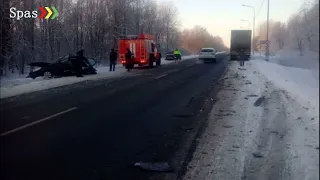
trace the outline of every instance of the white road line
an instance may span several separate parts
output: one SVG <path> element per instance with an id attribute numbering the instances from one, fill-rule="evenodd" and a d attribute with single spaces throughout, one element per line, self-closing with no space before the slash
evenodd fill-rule
<path id="1" fill-rule="evenodd" d="M 169 74 L 164 74 L 162 75 L 161 75 L 153 79 L 159 79 L 168 75 Z"/>
<path id="2" fill-rule="evenodd" d="M 169 71 L 166 73 L 173 73 L 179 71 L 181 69 L 177 69 Z"/>
<path id="3" fill-rule="evenodd" d="M 73 108 L 68 109 L 52 115 L 41 119 L 25 125 L 19 127 L 11 130 L 4 133 L 0 134 L 0 136 L 5 136 L 16 132 L 32 126 L 40 123 L 51 119 L 58 116 L 66 113 L 77 109 L 77 107 L 73 107 Z"/>

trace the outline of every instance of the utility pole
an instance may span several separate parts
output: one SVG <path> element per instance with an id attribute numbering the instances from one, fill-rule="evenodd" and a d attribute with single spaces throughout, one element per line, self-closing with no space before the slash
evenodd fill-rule
<path id="1" fill-rule="evenodd" d="M 254 50 L 255 46 L 255 44 L 254 46 L 253 41 L 255 37 L 255 16 L 256 18 L 255 12 L 255 8 L 252 6 L 242 4 L 242 6 L 250 8 L 254 9 L 253 10 L 253 21 L 252 36 L 252 52 L 253 56 L 254 54 L 255 48 Z"/>
<path id="2" fill-rule="evenodd" d="M 254 15 L 253 18 L 253 30 L 252 45 L 252 53 L 254 56 L 255 49 L 255 45 L 257 44 L 253 44 L 256 42 L 254 42 L 255 38 L 255 9 L 253 8 Z"/>
<path id="3" fill-rule="evenodd" d="M 267 34 L 266 41 L 267 39 L 266 44 L 266 61 L 269 61 L 269 0 L 267 0 Z"/>
<path id="4" fill-rule="evenodd" d="M 167 22 L 166 36 L 166 52 L 170 51 L 169 50 L 169 22 Z"/>

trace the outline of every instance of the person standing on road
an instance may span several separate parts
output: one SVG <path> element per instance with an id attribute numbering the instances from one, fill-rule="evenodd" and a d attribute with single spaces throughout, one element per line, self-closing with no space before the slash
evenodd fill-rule
<path id="1" fill-rule="evenodd" d="M 241 49 L 239 55 L 240 62 L 240 66 L 244 66 L 245 54 L 243 49 Z"/>
<path id="2" fill-rule="evenodd" d="M 129 71 L 133 68 L 132 63 L 132 54 L 129 48 L 127 48 L 127 51 L 125 57 L 126 63 L 126 67 L 127 71 Z"/>
<path id="3" fill-rule="evenodd" d="M 82 68 L 85 63 L 85 62 L 89 61 L 84 57 L 84 50 L 82 49 L 77 52 L 77 56 L 75 60 L 74 62 L 73 60 L 73 65 L 75 70 L 76 76 L 77 77 L 83 77 Z"/>
<path id="4" fill-rule="evenodd" d="M 181 54 L 179 50 L 177 48 L 175 51 L 174 49 L 174 54 L 176 62 L 177 64 L 180 59 L 181 61 Z"/>
<path id="5" fill-rule="evenodd" d="M 158 61 L 162 62 L 161 61 L 162 56 L 161 52 L 158 52 Z M 161 65 L 162 64 L 158 65 L 161 66 Z"/>
<path id="6" fill-rule="evenodd" d="M 115 48 L 112 48 L 110 54 L 110 71 L 115 71 L 115 67 L 117 59 L 117 54 L 115 50 L 113 49 Z"/>

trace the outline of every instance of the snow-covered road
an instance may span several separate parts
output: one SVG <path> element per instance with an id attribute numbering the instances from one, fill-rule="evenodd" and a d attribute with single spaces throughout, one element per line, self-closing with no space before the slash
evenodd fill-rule
<path id="1" fill-rule="evenodd" d="M 313 76 L 303 71 L 265 62 L 261 60 L 246 62 L 244 69 L 235 62 L 231 62 L 229 69 L 224 79 L 224 89 L 217 94 L 218 99 L 209 116 L 207 127 L 199 141 L 197 147 L 189 164 L 184 179 L 202 180 L 221 179 L 235 179 L 262 180 L 273 179 L 296 180 L 319 180 L 319 103 L 305 103 L 310 100 L 306 94 L 310 92 L 318 102 L 319 96 L 319 86 L 310 83 Z M 293 76 L 298 71 L 305 79 L 300 80 Z M 299 91 L 294 90 L 302 84 L 307 87 Z M 285 82 L 292 85 L 286 87 Z M 288 75 L 283 77 L 283 73 Z M 305 93 L 301 91 L 307 89 Z M 310 89 L 318 91 L 310 91 Z"/>

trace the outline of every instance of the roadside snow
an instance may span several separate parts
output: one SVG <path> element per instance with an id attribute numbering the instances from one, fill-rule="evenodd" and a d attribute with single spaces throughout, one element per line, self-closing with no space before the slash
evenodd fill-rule
<path id="1" fill-rule="evenodd" d="M 286 50 L 282 50 L 275 53 L 275 56 L 270 56 L 270 62 L 278 64 L 289 67 L 294 67 L 299 68 L 312 70 L 317 71 L 319 71 L 319 54 L 314 52 L 308 51 L 303 52 L 303 56 L 300 56 L 300 52 L 296 51 L 288 50 L 284 49 Z"/>
<path id="2" fill-rule="evenodd" d="M 309 56 L 304 56 L 302 57 L 298 55 L 295 52 L 281 51 L 273 57 L 267 62 L 257 57 L 255 61 L 251 61 L 255 69 L 262 73 L 271 81 L 278 87 L 288 92 L 295 99 L 308 108 L 314 110 L 318 117 L 319 113 L 319 60 L 317 59 L 315 54 L 309 54 Z"/>
<path id="3" fill-rule="evenodd" d="M 46 80 L 41 77 L 35 79 L 25 78 L 28 75 L 16 75 L 8 77 L 2 77 L 0 80 L 1 85 L 0 90 L 0 99 L 27 93 L 44 90 L 48 89 L 76 83 L 84 81 L 97 80 L 102 79 L 130 75 L 126 73 L 126 69 L 120 64 L 116 66 L 116 72 L 109 72 L 109 67 L 96 67 L 98 74 L 96 75 L 88 75 L 81 78 L 74 77 L 74 76 L 70 77 L 66 77 Z M 198 56 L 195 55 L 190 56 L 182 56 L 182 60 L 192 59 Z M 167 64 L 174 63 L 174 61 L 168 61 L 163 59 L 161 64 Z"/>
<path id="4" fill-rule="evenodd" d="M 109 72 L 109 67 L 98 67 L 97 70 L 98 74 L 94 75 L 89 75 L 79 78 L 75 77 L 75 76 L 59 78 L 49 79 L 51 80 L 46 80 L 41 77 L 39 77 L 35 79 L 26 78 L 8 79 L 1 79 L 0 98 L 0 99 L 18 95 L 32 92 L 44 90 L 48 89 L 62 86 L 76 83 L 84 81 L 97 80 L 107 78 L 117 77 L 127 75 L 129 75 L 124 73 L 125 69 L 121 67 L 116 69 L 117 70 L 113 72 Z"/>
<path id="5" fill-rule="evenodd" d="M 247 62 L 244 68 L 239 66 L 238 62 L 230 62 L 230 67 L 224 79 L 224 87 L 217 95 L 218 100 L 210 113 L 206 130 L 198 141 L 198 145 L 188 166 L 187 171 L 183 179 L 188 180 L 234 179 L 261 180 L 276 179 L 297 180 L 306 179 L 314 180 L 319 179 L 319 115 L 307 108 L 287 92 L 284 86 L 279 87 L 278 78 L 283 74 L 276 74 L 278 70 L 284 71 L 285 67 L 278 69 L 280 65 L 272 64 L 257 60 Z M 262 99 L 261 104 L 254 105 L 259 99 Z M 270 71 L 261 72 L 262 67 Z M 297 73 L 296 70 L 291 73 Z"/>
<path id="6" fill-rule="evenodd" d="M 196 58 L 199 56 L 197 55 L 192 55 L 188 56 L 182 56 L 182 59 L 180 60 L 186 60 Z M 165 60 L 165 58 L 162 58 L 161 61 L 162 64 L 168 64 L 176 62 L 173 60 Z"/>

